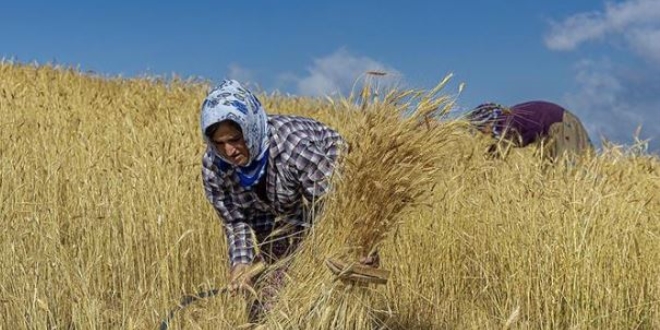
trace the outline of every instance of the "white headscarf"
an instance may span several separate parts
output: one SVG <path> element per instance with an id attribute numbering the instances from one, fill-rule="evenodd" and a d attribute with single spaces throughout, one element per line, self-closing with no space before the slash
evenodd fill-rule
<path id="1" fill-rule="evenodd" d="M 257 98 L 237 81 L 233 80 L 225 80 L 208 94 L 203 103 L 200 122 L 203 136 L 208 145 L 215 151 L 216 155 L 226 163 L 231 165 L 231 162 L 225 158 L 216 150 L 214 145 L 206 134 L 206 130 L 214 124 L 227 120 L 234 122 L 240 126 L 249 152 L 249 159 L 246 166 L 238 166 L 237 169 L 243 186 L 249 187 L 255 184 L 265 171 L 265 166 L 267 159 L 268 144 L 267 123 L 267 116 L 263 107 Z"/>

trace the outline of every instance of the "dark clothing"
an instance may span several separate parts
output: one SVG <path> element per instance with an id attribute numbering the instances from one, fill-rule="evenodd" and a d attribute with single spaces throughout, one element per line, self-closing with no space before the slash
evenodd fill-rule
<path id="1" fill-rule="evenodd" d="M 544 156 L 554 161 L 564 154 L 569 153 L 573 155 L 577 155 L 592 151 L 593 147 L 587 132 L 579 119 L 569 111 L 558 105 L 543 101 L 531 101 L 515 105 L 509 108 L 496 103 L 483 103 L 468 113 L 466 119 L 477 129 L 483 133 L 491 135 L 497 141 L 503 140 L 517 147 L 526 147 L 532 144 L 542 146 Z M 499 153 L 498 142 L 489 148 L 489 153 L 495 155 Z"/>
<path id="2" fill-rule="evenodd" d="M 548 136 L 551 124 L 562 122 L 565 109 L 553 103 L 542 101 L 531 101 L 515 105 L 508 109 L 511 111 L 505 111 L 495 122 L 497 131 L 502 132 L 520 147 L 524 147 L 540 139 Z"/>

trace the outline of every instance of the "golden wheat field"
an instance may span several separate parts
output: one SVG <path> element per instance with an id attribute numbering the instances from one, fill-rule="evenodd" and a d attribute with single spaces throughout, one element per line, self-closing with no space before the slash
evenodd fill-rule
<path id="1" fill-rule="evenodd" d="M 290 267 L 288 284 L 261 329 L 660 329 L 660 159 L 612 146 L 570 168 L 560 164 L 551 168 L 531 150 L 511 150 L 503 160 L 486 157 L 487 139 L 469 134 L 462 122 L 442 117 L 453 101 L 440 86 L 434 91 L 393 91 L 380 95 L 359 95 L 354 99 L 310 99 L 271 94 L 259 95 L 269 113 L 295 114 L 316 118 L 335 128 L 351 142 L 352 150 L 338 174 L 324 211 Z M 204 196 L 200 172 L 204 146 L 198 126 L 199 108 L 209 86 L 204 82 L 179 79 L 99 77 L 68 68 L 1 63 L 0 72 L 0 329 L 155 329 L 183 296 L 227 284 L 227 253 L 221 223 Z M 245 301 L 223 294 L 199 301 L 174 315 L 169 329 L 237 329 L 247 322 Z M 383 269 L 392 271 L 387 285 L 353 285 L 335 280 L 323 263 L 328 256 L 352 258 L 376 246 L 380 251 Z M 401 109 L 415 107 L 413 114 L 401 117 Z"/>

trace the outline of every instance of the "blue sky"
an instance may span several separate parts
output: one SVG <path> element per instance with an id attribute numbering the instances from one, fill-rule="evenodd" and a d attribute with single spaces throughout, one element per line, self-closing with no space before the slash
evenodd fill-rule
<path id="1" fill-rule="evenodd" d="M 367 70 L 383 70 L 402 87 L 431 88 L 450 73 L 454 75 L 446 93 L 456 93 L 458 84 L 465 83 L 465 88 L 457 100 L 457 111 L 464 111 L 488 100 L 508 105 L 535 99 L 543 99 L 566 106 L 580 117 L 595 141 L 603 136 L 617 143 L 630 143 L 637 127 L 642 124 L 640 139 L 651 139 L 650 149 L 660 151 L 660 0 L 500 1 L 289 1 L 116 1 L 112 2 L 34 1 L 5 1 L 0 12 L 0 57 L 18 62 L 56 63 L 106 75 L 130 77 L 141 75 L 196 77 L 216 81 L 228 77 L 250 82 L 266 90 L 302 95 L 347 94 L 358 75 Z"/>

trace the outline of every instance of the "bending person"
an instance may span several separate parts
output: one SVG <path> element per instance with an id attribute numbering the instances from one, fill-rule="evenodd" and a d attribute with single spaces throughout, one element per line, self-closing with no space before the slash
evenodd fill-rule
<path id="1" fill-rule="evenodd" d="M 312 205 L 329 190 L 329 181 L 333 173 L 339 155 L 347 144 L 335 130 L 313 119 L 294 116 L 268 115 L 257 97 L 234 80 L 226 80 L 207 95 L 201 108 L 201 128 L 207 147 L 202 160 L 202 176 L 206 196 L 217 212 L 223 224 L 227 240 L 230 266 L 229 283 L 230 291 L 250 290 L 253 284 L 250 278 L 243 275 L 251 265 L 260 262 L 271 264 L 288 256 L 296 249 L 305 230 L 312 224 L 311 211 L 306 205 Z M 251 321 L 255 321 L 271 308 L 278 289 L 283 285 L 285 266 L 269 274 L 261 291 L 263 304 L 254 304 L 250 314 Z"/>
<path id="2" fill-rule="evenodd" d="M 466 119 L 476 128 L 483 133 L 489 135 L 498 140 L 505 140 L 512 143 L 516 147 L 526 147 L 532 144 L 542 143 L 545 155 L 553 161 L 566 152 L 576 155 L 580 155 L 594 149 L 587 132 L 578 118 L 569 111 L 554 103 L 543 101 L 531 101 L 517 104 L 509 108 L 495 103 L 484 103 L 467 113 Z M 495 145 L 490 150 L 495 151 Z"/>

